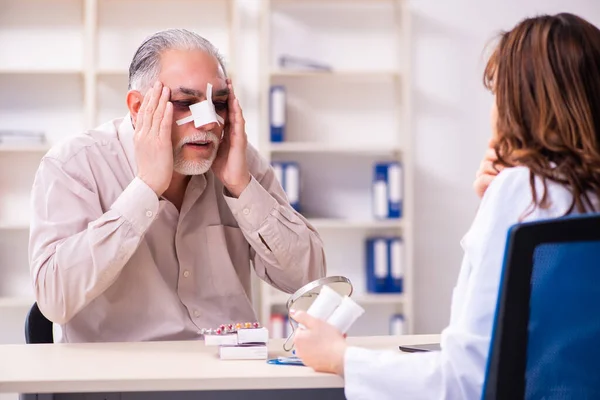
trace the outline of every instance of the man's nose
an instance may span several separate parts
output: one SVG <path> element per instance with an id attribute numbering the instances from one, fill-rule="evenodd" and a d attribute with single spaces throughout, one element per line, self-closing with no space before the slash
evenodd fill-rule
<path id="1" fill-rule="evenodd" d="M 209 122 L 209 123 L 202 125 L 195 129 L 197 129 L 203 131 L 213 131 L 217 129 L 219 125 L 217 122 Z"/>

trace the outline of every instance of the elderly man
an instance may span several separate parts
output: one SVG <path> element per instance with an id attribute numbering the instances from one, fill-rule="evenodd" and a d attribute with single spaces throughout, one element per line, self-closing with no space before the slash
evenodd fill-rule
<path id="1" fill-rule="evenodd" d="M 143 42 L 133 57 L 129 73 L 129 89 L 126 100 L 129 112 L 124 118 L 111 121 L 82 135 L 73 137 L 54 147 L 42 160 L 33 185 L 30 248 L 31 275 L 39 308 L 58 328 L 55 342 L 174 340 L 200 338 L 201 329 L 233 322 L 251 322 L 256 320 L 251 299 L 251 263 L 260 278 L 277 288 L 290 293 L 310 281 L 325 275 L 326 268 L 322 242 L 317 232 L 290 205 L 270 166 L 247 141 L 243 114 L 217 48 L 197 34 L 183 30 L 170 30 L 157 33 Z"/>

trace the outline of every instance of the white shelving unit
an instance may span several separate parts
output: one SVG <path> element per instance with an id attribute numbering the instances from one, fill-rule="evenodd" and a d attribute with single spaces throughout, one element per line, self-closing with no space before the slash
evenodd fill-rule
<path id="1" fill-rule="evenodd" d="M 395 220 L 391 219 L 387 220 L 369 220 L 367 219 L 363 220 L 339 218 L 312 218 L 308 220 L 317 230 L 334 229 L 401 229 L 404 224 L 402 220 Z"/>
<path id="2" fill-rule="evenodd" d="M 30 146 L 0 145 L 0 343 L 21 341 L 24 317 L 33 300 L 30 281 L 27 251 L 28 239 L 30 190 L 40 159 L 52 145 L 69 136 L 78 134 L 107 120 L 124 116 L 127 111 L 125 100 L 129 65 L 135 51 L 144 38 L 159 30 L 169 28 L 188 28 L 208 38 L 224 53 L 229 74 L 234 74 L 234 40 L 236 26 L 239 22 L 234 0 L 3 0 L 0 9 L 0 90 L 0 129 L 32 130 L 45 132 L 48 144 Z"/>
<path id="3" fill-rule="evenodd" d="M 406 333 L 413 331 L 412 210 L 412 155 L 409 124 L 409 24 L 405 0 L 255 0 L 261 4 L 261 45 L 259 75 L 261 86 L 261 127 L 258 148 L 269 161 L 297 161 L 301 168 L 301 211 L 319 231 L 325 242 L 329 275 L 344 275 L 351 279 L 355 287 L 355 298 L 368 310 L 350 334 L 386 334 L 390 313 L 401 312 L 406 316 Z M 191 29 L 210 39 L 225 55 L 229 76 L 235 76 L 235 46 L 240 22 L 236 0 L 3 0 L 0 15 L 0 90 L 7 95 L 0 98 L 0 129 L 43 130 L 46 134 L 48 145 L 20 146 L 0 146 L 0 343 L 22 341 L 22 320 L 33 300 L 27 256 L 30 190 L 40 159 L 52 145 L 69 136 L 78 134 L 107 120 L 125 115 L 128 66 L 135 49 L 145 37 L 160 29 L 174 27 Z M 366 237 L 379 234 L 403 236 L 405 248 L 404 292 L 400 294 L 370 294 L 365 292 L 364 243 Z M 400 160 L 404 168 L 403 218 L 399 220 L 374 220 L 370 197 L 374 161 Z M 268 120 L 269 87 L 273 84 L 285 84 L 289 98 L 287 136 L 285 143 L 270 143 Z M 282 54 L 314 58 L 334 66 L 332 72 L 281 69 L 275 59 Z M 267 323 L 272 311 L 282 306 L 288 296 L 260 284 L 257 306 L 263 323 Z M 238 94 L 245 92 L 244 82 L 237 82 Z"/>
<path id="4" fill-rule="evenodd" d="M 354 283 L 354 298 L 368 311 L 349 333 L 359 335 L 388 334 L 389 315 L 400 312 L 405 316 L 405 333 L 413 332 L 413 251 L 412 218 L 413 212 L 412 153 L 410 133 L 409 60 L 409 15 L 406 0 L 264 0 L 261 12 L 261 129 L 259 139 L 259 151 L 270 161 L 292 161 L 298 163 L 300 171 L 300 210 L 319 231 L 324 241 L 329 275 L 344 275 Z M 365 239 L 374 235 L 401 236 L 404 242 L 404 291 L 399 294 L 373 294 L 366 291 Z M 401 219 L 377 220 L 372 217 L 371 190 L 374 164 L 378 161 L 401 161 L 403 168 L 403 215 Z M 284 142 L 272 143 L 270 139 L 269 110 L 271 85 L 284 85 L 286 92 L 286 127 Z M 267 325 L 272 315 L 283 311 L 288 295 L 261 283 L 261 320 Z M 284 55 L 313 60 L 332 66 L 331 71 L 283 68 L 278 62 L 278 57 Z"/>
<path id="5" fill-rule="evenodd" d="M 269 153 L 333 153 L 361 155 L 365 154 L 382 155 L 395 155 L 400 154 L 401 150 L 400 146 L 394 144 L 390 145 L 380 144 L 365 144 L 355 145 L 351 143 L 329 143 L 307 142 L 294 142 L 288 143 L 283 142 L 279 143 L 270 143 L 268 149 Z"/>
<path id="6" fill-rule="evenodd" d="M 0 153 L 40 153 L 45 154 L 51 147 L 47 145 L 0 145 Z"/>
<path id="7" fill-rule="evenodd" d="M 362 294 L 352 295 L 353 299 L 364 306 L 367 305 L 384 305 L 393 304 L 404 301 L 403 294 L 394 294 L 390 293 L 388 294 Z M 279 293 L 272 295 L 270 300 L 270 304 L 277 306 L 281 305 L 285 305 L 289 297 L 287 294 Z"/>

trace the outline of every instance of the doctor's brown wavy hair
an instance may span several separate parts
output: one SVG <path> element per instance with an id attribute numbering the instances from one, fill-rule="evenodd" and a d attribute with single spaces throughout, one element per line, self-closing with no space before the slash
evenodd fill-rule
<path id="1" fill-rule="evenodd" d="M 567 214 L 576 209 L 580 212 L 596 210 L 589 196 L 600 196 L 600 30 L 582 18 L 568 13 L 563 13 L 552 16 L 546 15 L 525 19 L 510 31 L 501 34 L 499 41 L 487 64 L 484 75 L 484 85 L 495 94 L 498 111 L 497 134 L 494 148 L 498 157 L 497 165 L 510 166 L 527 166 L 530 170 L 530 181 L 533 197 L 532 207 L 546 208 L 550 205 L 547 196 L 547 181 L 551 180 L 566 186 L 573 194 L 573 202 Z M 540 199 L 534 185 L 536 176 L 542 179 L 544 191 Z"/>

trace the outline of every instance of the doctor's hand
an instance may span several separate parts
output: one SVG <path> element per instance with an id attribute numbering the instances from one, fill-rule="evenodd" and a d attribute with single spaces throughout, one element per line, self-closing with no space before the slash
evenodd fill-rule
<path id="1" fill-rule="evenodd" d="M 344 372 L 344 359 L 347 346 L 344 336 L 333 326 L 322 320 L 315 318 L 303 311 L 291 311 L 291 317 L 306 328 L 297 327 L 295 335 L 294 342 L 296 350 L 296 355 L 302 359 L 303 363 L 318 372 L 334 373 L 343 376 Z"/>
<path id="2" fill-rule="evenodd" d="M 137 167 L 137 176 L 141 179 L 159 196 L 163 194 L 171 182 L 173 171 L 173 149 L 171 137 L 171 131 L 173 116 L 173 106 L 169 100 L 170 94 L 169 88 L 157 81 L 153 88 L 149 89 L 145 95 L 136 117 L 134 137 L 134 148 Z"/>
<path id="3" fill-rule="evenodd" d="M 246 158 L 247 142 L 247 136 L 245 130 L 245 122 L 242 111 L 230 80 L 228 78 L 227 82 L 229 91 L 228 102 L 228 117 L 225 123 L 223 140 L 220 145 L 217 155 L 211 167 L 212 171 L 234 197 L 239 197 L 251 180 Z"/>
<path id="4" fill-rule="evenodd" d="M 476 173 L 476 177 L 473 186 L 474 190 L 478 197 L 482 198 L 486 190 L 496 176 L 504 167 L 500 165 L 498 165 L 494 168 L 493 162 L 497 160 L 497 157 L 494 148 L 495 143 L 492 138 L 489 142 L 484 158 L 481 162 L 478 170 Z"/>

